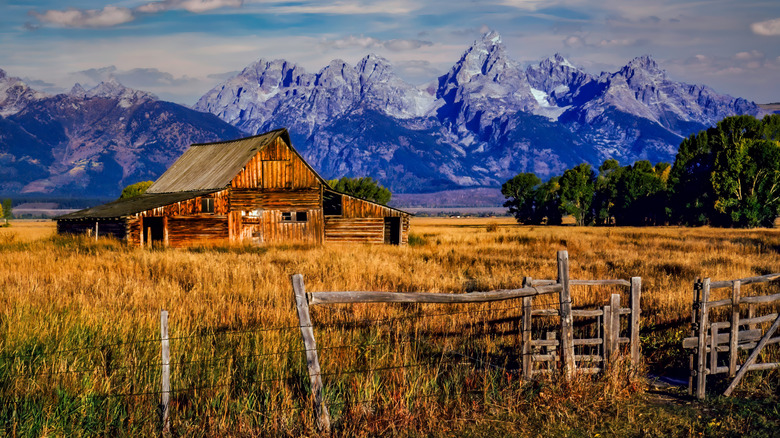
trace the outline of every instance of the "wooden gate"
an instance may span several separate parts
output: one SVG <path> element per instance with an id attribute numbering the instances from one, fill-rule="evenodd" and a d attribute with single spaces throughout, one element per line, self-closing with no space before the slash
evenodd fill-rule
<path id="1" fill-rule="evenodd" d="M 692 350 L 690 364 L 689 393 L 694 394 L 700 399 L 705 397 L 707 375 L 726 374 L 733 379 L 723 395 L 729 396 L 748 371 L 766 370 L 780 367 L 780 362 L 756 363 L 757 358 L 767 345 L 780 343 L 780 337 L 773 337 L 780 323 L 780 317 L 776 311 L 780 298 L 780 293 L 771 295 L 741 296 L 741 286 L 752 284 L 766 283 L 780 279 L 780 272 L 763 276 L 713 282 L 708 278 L 695 281 L 691 321 L 692 325 L 691 336 L 683 340 L 683 348 Z M 730 297 L 712 301 L 713 291 L 718 289 L 730 289 Z M 740 365 L 739 360 L 739 350 L 747 351 L 752 350 L 750 355 Z M 767 313 L 757 316 L 757 309 Z"/>

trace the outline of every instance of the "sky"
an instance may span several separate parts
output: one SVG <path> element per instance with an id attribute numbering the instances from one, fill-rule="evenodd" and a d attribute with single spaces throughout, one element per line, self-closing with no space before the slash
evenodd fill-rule
<path id="1" fill-rule="evenodd" d="M 210 88 L 259 59 L 286 59 L 314 73 L 336 58 L 354 64 L 370 52 L 390 59 L 400 77 L 418 86 L 444 74 L 480 35 L 490 29 L 499 32 L 511 58 L 528 64 L 558 53 L 590 73 L 613 72 L 637 56 L 651 55 L 673 80 L 712 86 L 716 91 L 761 103 L 780 102 L 780 1 L 776 0 L 385 0 L 28 0 L 0 0 L 0 67 L 10 75 L 23 78 L 33 88 L 52 93 L 68 91 L 77 81 L 87 88 L 113 76 L 126 86 L 152 92 L 164 99 L 192 106 Z"/>

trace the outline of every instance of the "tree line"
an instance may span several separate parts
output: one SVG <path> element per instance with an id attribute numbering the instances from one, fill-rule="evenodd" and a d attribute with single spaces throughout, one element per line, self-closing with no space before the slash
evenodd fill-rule
<path id="1" fill-rule="evenodd" d="M 771 226 L 780 213 L 780 115 L 767 115 L 761 121 L 751 116 L 736 116 L 723 119 L 715 127 L 693 134 L 682 141 L 673 164 L 661 162 L 654 165 L 645 159 L 623 167 L 615 159 L 607 159 L 596 169 L 583 163 L 543 182 L 533 173 L 520 173 L 502 185 L 502 193 L 507 199 L 504 205 L 518 222 L 526 224 L 560 224 L 564 215 L 571 215 L 578 225 L 658 225 L 665 224 L 749 227 Z"/>

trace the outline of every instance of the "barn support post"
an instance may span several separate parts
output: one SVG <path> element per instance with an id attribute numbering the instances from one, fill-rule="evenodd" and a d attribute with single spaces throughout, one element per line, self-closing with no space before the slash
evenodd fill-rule
<path id="1" fill-rule="evenodd" d="M 630 296 L 630 306 L 631 310 L 630 323 L 630 350 L 631 364 L 635 367 L 639 365 L 640 359 L 640 344 L 639 340 L 640 322 L 640 315 L 641 309 L 640 305 L 641 297 L 641 277 L 631 277 Z"/>
<path id="2" fill-rule="evenodd" d="M 301 274 L 294 274 L 291 278 L 300 328 L 305 349 L 312 394 L 314 399 L 314 411 L 315 417 L 319 430 L 326 433 L 330 433 L 331 426 L 329 412 L 323 396 L 323 387 L 316 343 L 312 327 L 309 310 L 308 299 L 306 295 L 303 277 Z"/>
<path id="3" fill-rule="evenodd" d="M 168 312 L 162 309 L 160 313 L 161 347 L 161 396 L 159 410 L 161 425 L 161 430 L 165 433 L 170 432 L 170 418 L 169 413 L 170 391 L 170 350 L 168 328 Z"/>
<path id="4" fill-rule="evenodd" d="M 568 252 L 564 250 L 557 252 L 558 278 L 557 282 L 562 286 L 560 293 L 560 310 L 561 336 L 560 342 L 562 353 L 562 362 L 565 375 L 568 380 L 572 377 L 575 369 L 575 364 L 573 338 L 573 327 L 572 304 L 569 281 L 569 267 Z"/>
<path id="5" fill-rule="evenodd" d="M 532 334 L 532 302 L 533 298 L 529 296 L 522 299 L 523 312 L 522 321 L 522 367 L 523 377 L 526 381 L 532 379 L 533 367 L 531 342 Z M 531 287 L 532 285 L 532 277 L 524 277 L 522 288 Z"/>

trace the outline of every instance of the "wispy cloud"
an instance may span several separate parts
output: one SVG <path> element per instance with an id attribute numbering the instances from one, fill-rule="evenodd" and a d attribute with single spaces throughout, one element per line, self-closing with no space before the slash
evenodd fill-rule
<path id="1" fill-rule="evenodd" d="M 325 40 L 321 41 L 322 46 L 329 49 L 361 48 L 368 50 L 385 49 L 394 52 L 403 52 L 418 49 L 422 47 L 432 46 L 433 42 L 416 39 L 398 39 L 382 40 L 375 38 L 361 35 L 357 36 L 351 35 L 346 37 L 337 39 Z"/>
<path id="2" fill-rule="evenodd" d="M 751 30 L 756 34 L 766 36 L 780 36 L 780 17 L 775 19 L 753 23 L 751 26 Z"/>
<path id="3" fill-rule="evenodd" d="M 42 13 L 31 11 L 30 14 L 42 23 L 46 23 L 73 28 L 94 28 L 109 27 L 133 21 L 135 18 L 132 10 L 127 8 L 112 6 L 107 6 L 102 9 L 81 9 L 53 10 L 48 10 Z"/>
<path id="4" fill-rule="evenodd" d="M 42 13 L 31 10 L 30 15 L 36 18 L 39 22 L 69 28 L 103 28 L 115 26 L 133 21 L 141 14 L 154 14 L 171 10 L 185 10 L 192 13 L 201 13 L 227 7 L 237 8 L 243 6 L 243 0 L 164 0 L 145 3 L 135 8 L 128 8 L 109 5 L 101 9 L 81 9 L 71 8 L 64 10 L 47 10 Z M 32 25 L 31 30 L 36 29 Z"/>

